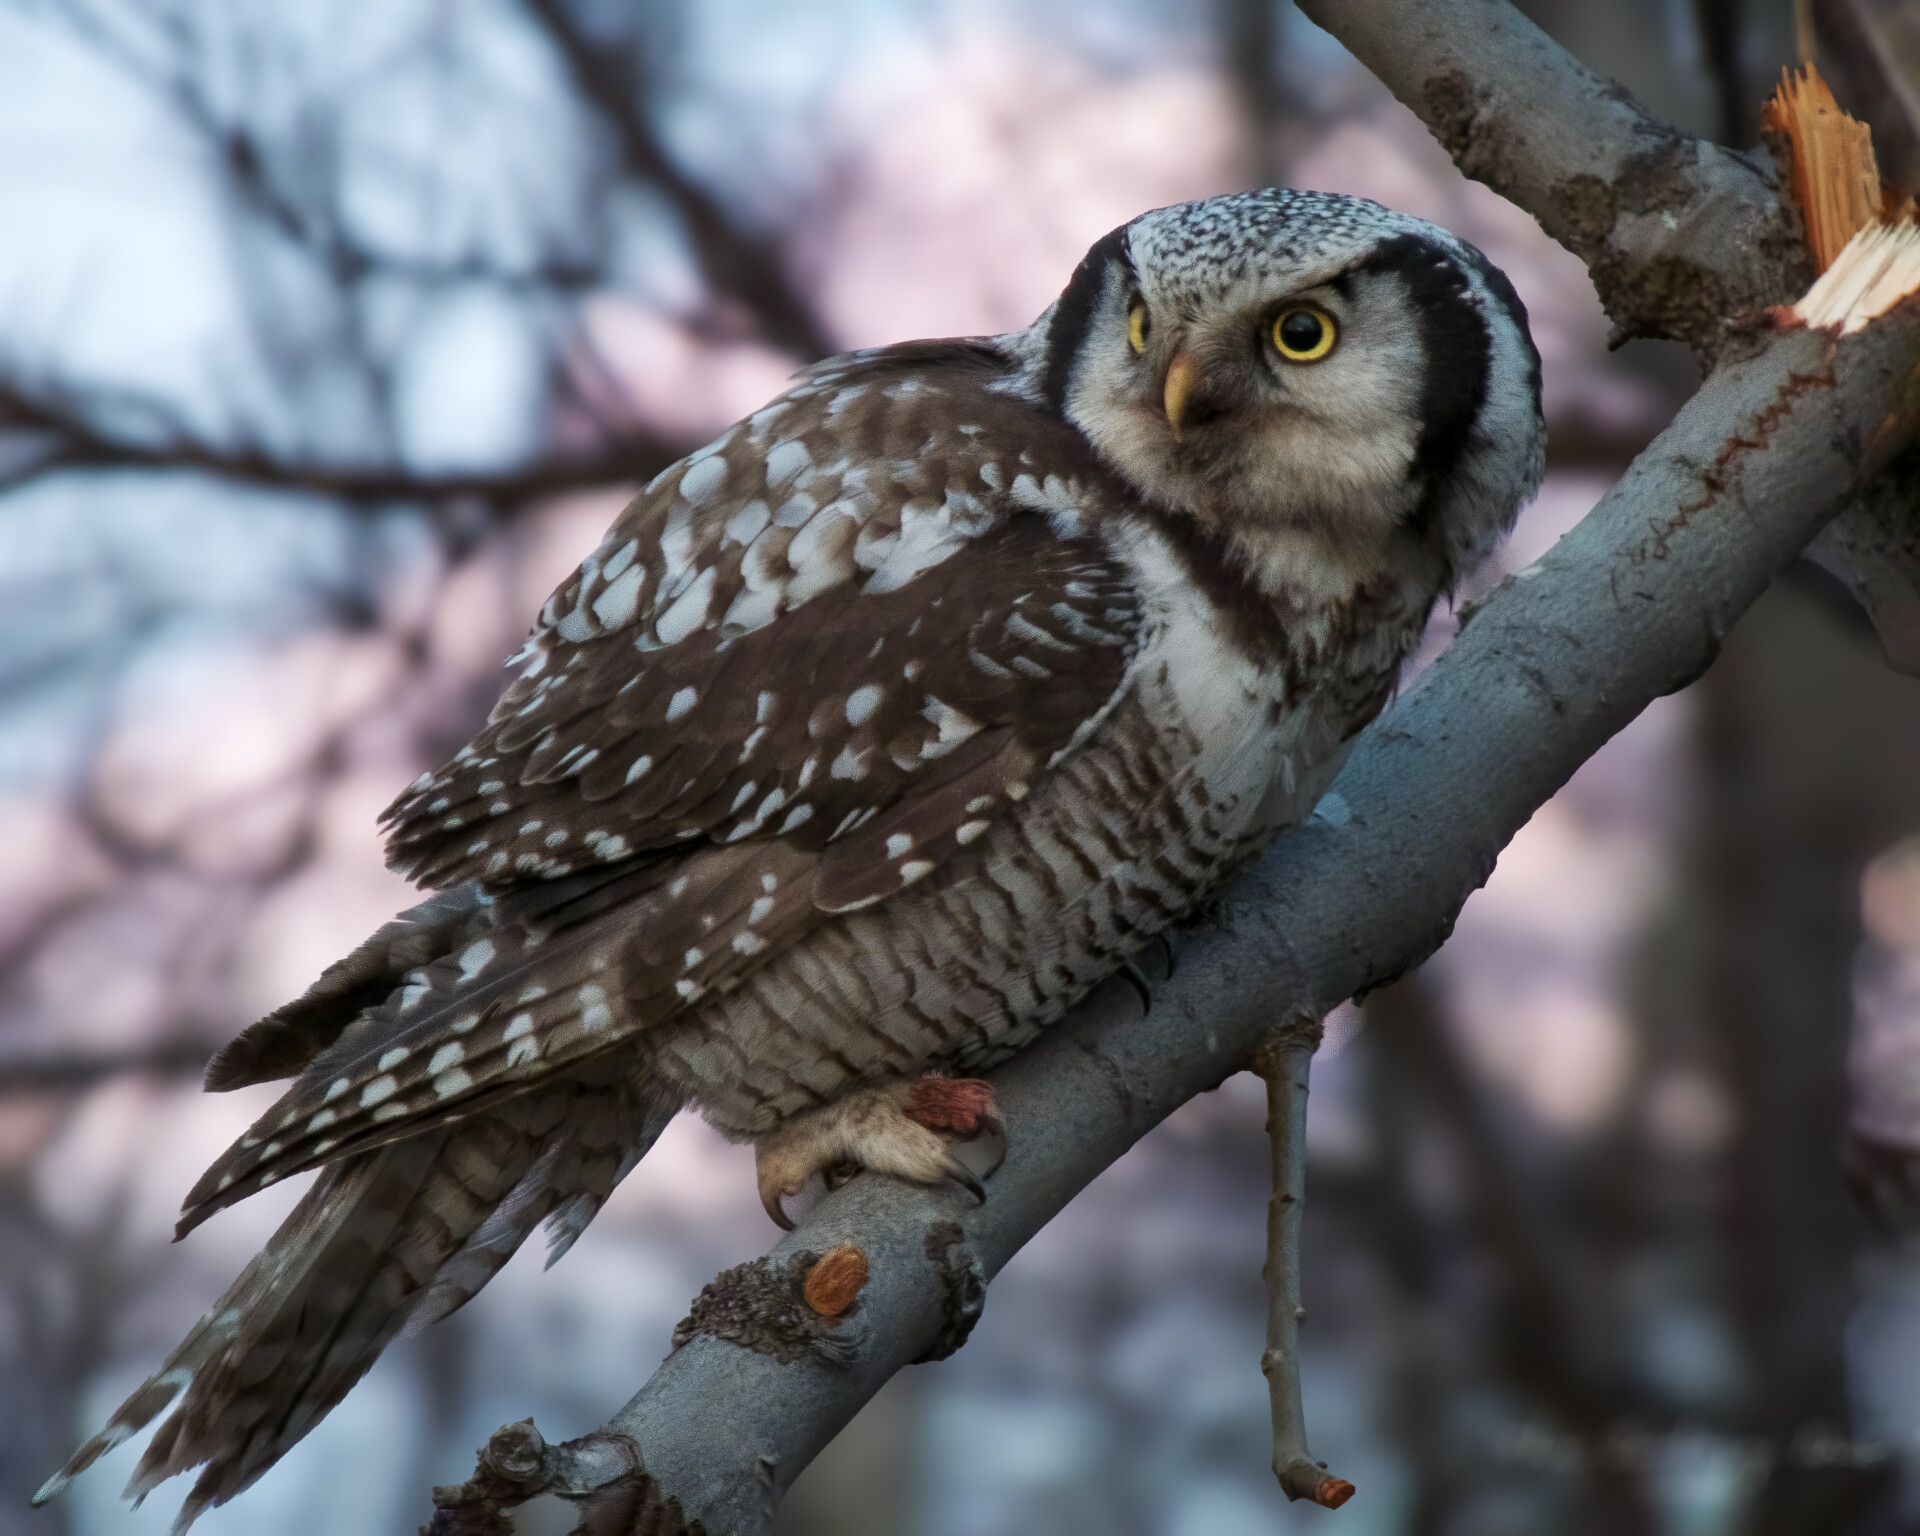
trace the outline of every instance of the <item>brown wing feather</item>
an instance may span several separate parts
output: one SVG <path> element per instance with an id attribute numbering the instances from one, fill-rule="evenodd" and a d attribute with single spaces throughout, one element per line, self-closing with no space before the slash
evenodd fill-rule
<path id="1" fill-rule="evenodd" d="M 625 632 L 565 640 L 557 624 L 546 632 L 545 667 L 571 680 L 546 694 L 553 722 L 528 739 L 511 689 L 492 725 L 433 782 L 400 804 L 394 846 L 414 849 L 433 875 L 468 876 L 482 846 L 512 853 L 469 929 L 313 1059 L 291 1091 L 218 1160 L 189 1195 L 181 1229 L 293 1172 L 476 1112 L 586 1057 L 669 1022 L 716 988 L 726 988 L 837 913 L 871 905 L 932 874 L 1028 789 L 1052 758 L 1096 723 L 1119 690 L 1137 637 L 1139 604 L 1120 566 L 1090 532 L 1075 536 L 1012 504 L 1017 480 L 977 532 L 902 587 L 803 602 L 760 628 L 736 635 L 713 625 L 644 651 Z M 479 818 L 449 844 L 432 807 L 471 780 L 475 791 L 518 797 L 507 811 Z M 640 776 L 618 765 L 645 757 L 661 765 Z"/>
<path id="2" fill-rule="evenodd" d="M 189 1509 L 242 1488 L 342 1395 L 409 1315 L 428 1321 L 464 1301 L 547 1213 L 563 1250 L 675 1107 L 650 1080 L 642 1038 L 845 912 L 928 877 L 1099 723 L 1121 691 L 1140 631 L 1140 602 L 1097 532 L 1104 477 L 1063 423 L 985 390 L 981 354 L 964 349 L 839 362 L 654 483 L 553 600 L 488 728 L 440 772 L 423 777 L 389 812 L 395 865 L 449 889 L 377 935 L 297 1002 L 236 1041 L 212 1074 L 224 1086 L 301 1068 L 290 1091 L 209 1170 L 187 1199 L 181 1231 L 265 1184 L 323 1162 L 334 1165 L 216 1311 L 68 1468 L 75 1472 L 192 1386 L 135 1475 L 136 1488 L 209 1460 Z M 590 1088 L 618 1100 L 605 1114 L 585 1108 Z"/>
<path id="3" fill-rule="evenodd" d="M 771 833 L 823 844 L 852 816 L 905 796 L 923 766 L 982 725 L 1007 725 L 1047 757 L 1112 693 L 1139 622 L 1134 595 L 1091 530 L 1108 483 L 1081 440 L 1059 420 L 984 389 L 969 351 L 958 382 L 933 383 L 882 354 L 821 373 L 647 487 L 573 578 L 552 597 L 487 728 L 447 766 L 415 783 L 387 812 L 393 865 L 433 886 L 477 878 L 492 888 L 546 879 L 704 837 L 719 841 Z"/>
<path id="4" fill-rule="evenodd" d="M 473 1115 L 673 1016 L 747 956 L 735 944 L 743 933 L 754 936 L 749 946 L 791 942 L 791 934 L 824 919 L 806 894 L 811 855 L 775 841 L 710 850 L 675 867 L 657 865 L 639 872 L 614 910 L 558 931 L 494 910 L 488 932 L 411 973 L 401 991 L 362 1015 L 310 1063 L 294 1086 L 209 1168 L 187 1197 L 178 1229 L 182 1236 L 216 1211 L 298 1171 Z M 770 886 L 789 897 L 758 907 Z"/>
<path id="5" fill-rule="evenodd" d="M 223 1091 L 294 1075 L 335 1042 L 360 1013 L 377 1006 L 402 986 L 408 972 L 460 947 L 463 935 L 470 935 L 481 912 L 480 893 L 470 885 L 441 892 L 387 924 L 345 958 L 328 967 L 304 995 L 246 1028 L 215 1055 L 206 1068 L 205 1087 L 210 1091 Z"/>

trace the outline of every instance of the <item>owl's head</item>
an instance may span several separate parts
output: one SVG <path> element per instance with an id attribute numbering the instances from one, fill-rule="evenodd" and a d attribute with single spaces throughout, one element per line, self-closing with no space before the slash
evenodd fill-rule
<path id="1" fill-rule="evenodd" d="M 1434 225 L 1349 196 L 1270 189 L 1163 208 L 1141 216 L 1096 243 L 1057 302 L 1032 331 L 1041 392 L 1150 503 L 1196 519 L 1235 550 L 1276 598 L 1332 599 L 1419 551 L 1439 559 L 1447 584 L 1489 550 L 1539 483 L 1545 455 L 1538 356 L 1512 284 L 1474 248 Z"/>

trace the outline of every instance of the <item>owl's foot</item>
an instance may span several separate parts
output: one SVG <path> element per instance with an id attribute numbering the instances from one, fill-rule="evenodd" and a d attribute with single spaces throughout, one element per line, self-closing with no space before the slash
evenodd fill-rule
<path id="1" fill-rule="evenodd" d="M 948 1150 L 948 1142 L 968 1142 L 990 1132 L 1004 1142 L 1004 1127 L 991 1086 L 981 1080 L 929 1077 L 848 1093 L 821 1108 L 793 1118 L 756 1144 L 758 1186 L 764 1208 L 777 1224 L 790 1231 L 793 1225 L 782 1208 L 782 1198 L 797 1196 L 810 1175 L 819 1171 L 831 1189 L 863 1170 L 890 1174 L 915 1182 L 933 1184 L 952 1178 L 984 1203 L 987 1194 L 978 1177 Z"/>
<path id="2" fill-rule="evenodd" d="M 1154 985 L 1136 959 L 1130 957 L 1120 962 L 1115 974 L 1133 988 L 1140 1000 L 1143 1017 L 1151 1013 Z M 1165 961 L 1163 981 L 1171 979 L 1176 970 L 1177 953 L 1170 937 L 1164 931 L 1156 935 L 1148 942 L 1159 947 Z"/>
<path id="3" fill-rule="evenodd" d="M 1165 963 L 1165 980 L 1171 980 L 1176 973 L 1178 956 L 1178 952 L 1170 932 L 1166 930 L 1162 930 L 1154 936 L 1153 942 L 1161 947 Z"/>

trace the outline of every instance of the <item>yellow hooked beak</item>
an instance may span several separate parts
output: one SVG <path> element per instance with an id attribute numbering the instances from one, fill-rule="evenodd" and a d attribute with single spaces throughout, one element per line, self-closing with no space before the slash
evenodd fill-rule
<path id="1" fill-rule="evenodd" d="M 1164 379 L 1163 394 L 1164 410 L 1176 441 L 1180 440 L 1182 418 L 1197 377 L 1198 367 L 1191 353 L 1183 349 L 1172 359 Z"/>

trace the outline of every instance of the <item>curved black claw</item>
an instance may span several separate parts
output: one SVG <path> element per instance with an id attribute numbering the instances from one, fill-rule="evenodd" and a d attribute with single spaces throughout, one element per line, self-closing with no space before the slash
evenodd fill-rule
<path id="1" fill-rule="evenodd" d="M 785 1213 L 780 1192 L 768 1187 L 762 1187 L 761 1194 L 763 1208 L 776 1225 L 785 1231 L 792 1232 L 796 1224 Z"/>
<path id="2" fill-rule="evenodd" d="M 1166 979 L 1170 981 L 1176 972 L 1178 951 L 1169 933 L 1164 930 L 1155 936 L 1155 940 L 1162 948 L 1165 958 Z"/>
<path id="3" fill-rule="evenodd" d="M 983 1171 L 982 1177 L 991 1178 L 1005 1161 L 1009 1145 L 1009 1141 L 1004 1120 L 996 1103 L 981 1118 L 981 1127 L 998 1144 L 990 1163 Z"/>
<path id="4" fill-rule="evenodd" d="M 987 1192 L 981 1180 L 959 1159 L 950 1157 L 947 1176 L 967 1188 L 974 1196 L 978 1204 L 985 1205 L 987 1198 Z"/>
<path id="5" fill-rule="evenodd" d="M 1143 1011 L 1143 1017 L 1151 1012 L 1152 1000 L 1150 986 L 1146 978 L 1137 965 L 1130 959 L 1123 962 L 1117 973 L 1134 988 L 1140 999 Z"/>

